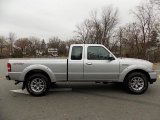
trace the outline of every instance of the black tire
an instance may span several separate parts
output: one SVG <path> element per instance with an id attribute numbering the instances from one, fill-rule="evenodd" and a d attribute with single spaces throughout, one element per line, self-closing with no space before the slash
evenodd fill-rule
<path id="1" fill-rule="evenodd" d="M 125 80 L 125 86 L 128 92 L 134 94 L 143 94 L 148 88 L 148 79 L 146 75 L 142 73 L 138 72 L 134 72 L 130 74 L 129 74 Z"/>
<path id="2" fill-rule="evenodd" d="M 43 96 L 47 94 L 50 87 L 50 83 L 48 79 L 45 75 L 41 74 L 35 74 L 33 75 L 32 75 L 27 79 L 26 84 L 27 91 L 33 96 Z"/>

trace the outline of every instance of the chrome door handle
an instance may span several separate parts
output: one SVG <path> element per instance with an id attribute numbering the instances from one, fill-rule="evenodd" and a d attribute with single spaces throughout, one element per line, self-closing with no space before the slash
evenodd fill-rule
<path id="1" fill-rule="evenodd" d="M 92 63 L 90 61 L 89 63 L 85 63 L 88 65 L 92 65 Z"/>

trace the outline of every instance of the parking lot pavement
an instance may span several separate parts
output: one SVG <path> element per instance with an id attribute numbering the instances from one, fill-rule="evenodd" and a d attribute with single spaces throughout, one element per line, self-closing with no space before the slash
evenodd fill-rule
<path id="1" fill-rule="evenodd" d="M 8 59 L 0 59 L 0 80 L 5 78 L 5 76 L 7 72 L 7 65 Z"/>
<path id="2" fill-rule="evenodd" d="M 23 94 L 15 92 L 11 92 L 11 90 L 16 90 L 21 88 L 21 84 L 16 86 L 14 85 L 14 81 L 8 81 L 4 79 L 0 79 L 0 120 L 107 120 L 105 119 L 112 120 L 159 120 L 160 116 L 160 79 L 154 84 L 150 85 L 148 90 L 145 94 L 139 95 L 133 95 L 126 93 L 120 85 L 114 84 L 108 84 L 82 83 L 57 83 L 54 87 L 58 91 L 50 91 L 49 94 L 43 97 L 33 97 L 27 94 Z M 0 60 L 0 75 L 3 76 L 6 74 L 6 70 L 5 65 L 8 60 L 3 60 L 3 64 Z M 71 89 L 67 91 L 60 88 Z"/>

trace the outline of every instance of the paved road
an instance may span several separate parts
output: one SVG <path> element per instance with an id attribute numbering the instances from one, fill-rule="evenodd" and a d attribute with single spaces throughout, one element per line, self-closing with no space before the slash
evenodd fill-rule
<path id="1" fill-rule="evenodd" d="M 101 84 L 87 83 L 88 84 L 80 83 L 76 84 L 74 83 L 58 84 L 54 87 L 59 88 L 63 88 L 65 87 L 72 88 L 72 91 L 64 91 L 50 92 L 47 96 L 41 97 L 33 97 L 29 95 L 17 93 L 9 92 L 12 90 L 21 88 L 21 85 L 15 86 L 13 81 L 9 81 L 0 78 L 0 120 L 108 120 L 160 120 L 160 79 L 155 84 L 151 85 L 146 93 L 142 95 L 131 95 L 125 92 L 120 86 L 113 84 L 109 84 L 105 85 Z M 7 60 L 0 60 L 0 76 L 4 76 L 6 72 L 5 62 L 6 64 Z"/>

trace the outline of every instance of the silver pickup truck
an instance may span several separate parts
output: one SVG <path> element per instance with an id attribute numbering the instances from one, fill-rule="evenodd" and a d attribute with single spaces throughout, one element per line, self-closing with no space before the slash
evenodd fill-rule
<path id="1" fill-rule="evenodd" d="M 37 59 L 15 60 L 9 60 L 8 65 L 8 75 L 5 77 L 9 80 L 15 80 L 16 83 L 23 82 L 22 90 L 26 88 L 29 93 L 34 96 L 40 96 L 45 95 L 48 91 L 50 87 L 51 83 L 62 82 L 104 82 L 102 83 L 110 82 L 121 82 L 130 93 L 137 94 L 142 94 L 147 90 L 149 82 L 151 84 L 156 81 L 157 77 L 155 70 L 155 65 L 148 61 L 139 59 L 125 58 L 116 58 L 107 48 L 102 45 L 98 44 L 74 44 L 70 46 L 69 56 L 68 59 Z"/>

